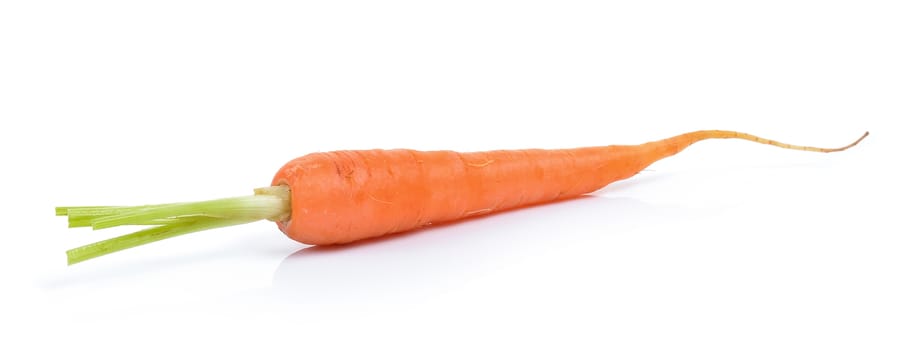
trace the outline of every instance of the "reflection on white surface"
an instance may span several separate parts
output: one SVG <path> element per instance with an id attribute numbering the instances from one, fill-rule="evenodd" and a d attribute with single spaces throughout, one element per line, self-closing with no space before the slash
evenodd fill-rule
<path id="1" fill-rule="evenodd" d="M 576 199 L 510 211 L 342 246 L 314 247 L 303 248 L 286 257 L 276 269 L 273 279 L 273 291 L 294 300 L 317 304 L 369 304 L 377 302 L 412 302 L 442 294 L 470 283 L 490 272 L 524 259 L 534 259 L 538 252 L 579 244 L 588 244 L 593 239 L 605 235 L 621 235 L 653 218 L 676 220 L 686 214 L 683 208 L 667 209 L 626 198 L 608 198 L 596 196 L 585 196 Z"/>

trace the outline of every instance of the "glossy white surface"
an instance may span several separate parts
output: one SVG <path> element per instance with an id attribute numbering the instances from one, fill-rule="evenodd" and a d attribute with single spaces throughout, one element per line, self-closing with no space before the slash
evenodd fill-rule
<path id="1" fill-rule="evenodd" d="M 911 323 L 911 239 L 906 221 L 908 189 L 906 118 L 911 115 L 910 14 L 904 2 L 771 1 L 747 5 L 718 1 L 632 3 L 467 1 L 442 4 L 415 1 L 292 3 L 168 1 L 142 5 L 91 1 L 87 2 L 7 2 L 0 5 L 0 109 L 4 227 L 0 240 L 3 253 L 2 348 L 163 348 L 201 347 L 400 348 L 696 348 L 703 349 L 908 348 Z M 242 195 L 266 184 L 284 162 L 312 151 L 394 147 L 469 150 L 568 147 L 651 141 L 694 129 L 735 129 L 802 145 L 839 146 L 870 130 L 872 135 L 856 149 L 837 154 L 799 153 L 739 141 L 708 141 L 654 165 L 636 177 L 580 199 L 529 208 L 343 247 L 317 248 L 296 244 L 267 222 L 178 237 L 66 268 L 64 250 L 129 231 L 70 230 L 51 213 L 55 205 L 143 204 Z"/>

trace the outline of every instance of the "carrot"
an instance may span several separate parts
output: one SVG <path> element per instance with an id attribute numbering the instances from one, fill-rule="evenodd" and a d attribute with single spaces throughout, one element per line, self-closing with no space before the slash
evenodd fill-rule
<path id="1" fill-rule="evenodd" d="M 310 154 L 290 161 L 277 172 L 270 187 L 257 189 L 254 195 L 206 201 L 129 207 L 57 207 L 57 215 L 68 215 L 70 227 L 88 226 L 98 229 L 127 225 L 151 225 L 151 228 L 67 251 L 68 263 L 72 264 L 113 252 L 188 233 L 268 219 L 276 222 L 280 230 L 295 241 L 317 245 L 340 244 L 397 232 L 412 230 L 429 224 L 447 222 L 524 206 L 575 197 L 598 190 L 613 182 L 631 177 L 658 160 L 674 155 L 694 143 L 702 140 L 735 138 L 795 150 L 826 153 L 846 150 L 858 144 L 868 133 L 846 146 L 835 148 L 797 146 L 734 131 L 702 130 L 639 145 L 619 145 L 550 150 L 532 149 L 462 153 L 451 151 L 418 151 L 405 149 L 340 151 Z"/>

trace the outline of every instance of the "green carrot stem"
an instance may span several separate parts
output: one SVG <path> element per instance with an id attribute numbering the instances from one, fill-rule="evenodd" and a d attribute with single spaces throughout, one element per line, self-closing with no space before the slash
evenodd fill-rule
<path id="1" fill-rule="evenodd" d="M 58 207 L 54 210 L 58 216 L 68 216 L 69 227 L 91 227 L 95 230 L 125 225 L 144 225 L 152 227 L 129 234 L 75 248 L 67 251 L 68 263 L 73 264 L 118 251 L 189 233 L 229 226 L 244 224 L 265 219 L 274 221 L 285 220 L 290 216 L 290 192 L 286 186 L 275 186 L 256 190 L 254 195 L 195 202 L 137 206 L 98 206 Z"/>

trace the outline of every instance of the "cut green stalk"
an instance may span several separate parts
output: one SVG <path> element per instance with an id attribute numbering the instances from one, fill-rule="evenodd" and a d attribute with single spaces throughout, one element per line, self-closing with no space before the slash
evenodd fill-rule
<path id="1" fill-rule="evenodd" d="M 124 207 L 104 206 L 80 206 L 78 207 L 56 207 L 55 210 L 56 216 L 67 216 L 70 211 L 76 211 L 83 210 L 81 211 L 102 210 L 108 210 L 116 208 L 122 208 Z"/>
<path id="2" fill-rule="evenodd" d="M 174 223 L 150 228 L 129 234 L 71 249 L 66 252 L 69 265 L 118 251 L 177 236 L 189 233 L 223 227 L 249 223 L 259 220 L 251 219 L 245 219 L 227 220 L 219 218 L 203 217 L 195 217 Z"/>
<path id="3" fill-rule="evenodd" d="M 154 218 L 156 219 L 140 220 L 136 220 L 130 225 L 160 225 L 174 223 L 180 220 L 182 218 Z M 92 227 L 93 220 L 95 220 L 95 217 L 81 217 L 77 218 L 73 218 L 69 219 L 68 228 L 86 227 Z"/>
<path id="4" fill-rule="evenodd" d="M 60 207 L 56 208 L 58 215 L 63 215 L 68 216 L 68 223 L 70 228 L 79 227 L 91 227 L 94 220 L 104 217 L 132 212 L 135 212 L 140 209 L 147 209 L 164 205 L 151 205 L 149 206 L 138 206 L 134 207 L 114 206 L 103 207 L 99 206 L 95 207 Z M 156 219 L 145 221 L 136 219 L 133 225 L 149 225 L 170 223 L 170 219 Z"/>
<path id="5" fill-rule="evenodd" d="M 278 221 L 290 218 L 290 192 L 286 186 L 274 186 L 255 190 L 253 195 L 195 202 L 137 206 L 103 206 L 57 207 L 55 211 L 58 216 L 68 216 L 69 227 L 91 227 L 96 230 L 126 225 L 137 225 L 154 226 L 144 230 L 87 245 L 67 251 L 68 261 L 70 265 L 114 252 L 189 233 L 264 220 Z"/>

